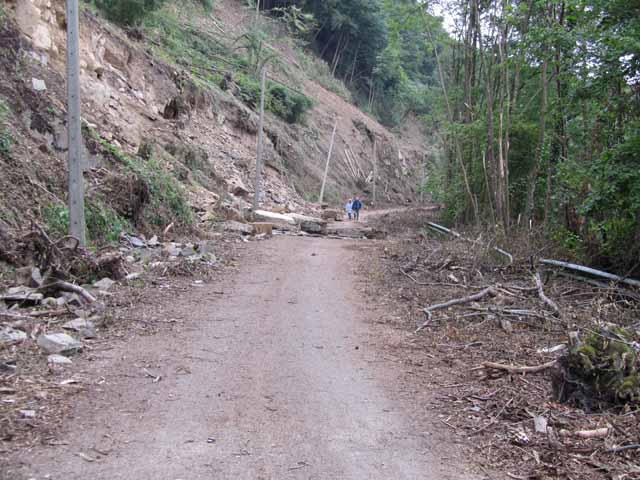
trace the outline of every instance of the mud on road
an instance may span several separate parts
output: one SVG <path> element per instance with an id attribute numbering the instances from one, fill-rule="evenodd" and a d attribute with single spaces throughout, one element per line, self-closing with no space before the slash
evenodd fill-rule
<path id="1" fill-rule="evenodd" d="M 20 453 L 3 475 L 13 479 L 168 479 L 470 479 L 483 478 L 470 472 L 457 445 L 426 410 L 422 400 L 430 394 L 401 379 L 405 366 L 402 359 L 389 356 L 381 344 L 400 334 L 379 322 L 380 310 L 365 298 L 368 280 L 355 274 L 354 257 L 368 255 L 371 243 L 313 238 L 282 237 L 252 245 L 242 256 L 240 270 L 223 279 L 138 309 L 152 309 L 166 318 L 183 318 L 178 327 L 146 337 L 134 336 L 103 351 L 92 363 L 76 361 L 83 377 L 97 380 L 78 396 L 56 444 Z"/>

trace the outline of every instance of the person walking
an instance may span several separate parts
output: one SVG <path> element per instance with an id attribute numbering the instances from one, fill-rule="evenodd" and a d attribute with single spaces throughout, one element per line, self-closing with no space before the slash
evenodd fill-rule
<path id="1" fill-rule="evenodd" d="M 353 214 L 355 221 L 359 221 L 359 215 L 360 211 L 363 207 L 363 205 L 358 196 L 357 195 L 353 201 L 352 206 Z"/>
<path id="2" fill-rule="evenodd" d="M 352 220 L 353 210 L 352 205 L 353 207 L 353 200 L 350 198 L 349 198 L 346 203 L 345 208 L 349 220 Z"/>

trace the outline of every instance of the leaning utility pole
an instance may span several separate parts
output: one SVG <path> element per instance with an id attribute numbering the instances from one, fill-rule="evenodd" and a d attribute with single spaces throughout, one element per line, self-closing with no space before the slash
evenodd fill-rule
<path id="1" fill-rule="evenodd" d="M 258 137 L 256 162 L 255 185 L 255 192 L 253 206 L 254 213 L 259 207 L 259 202 L 261 186 L 262 166 L 262 160 L 264 136 L 263 126 L 264 120 L 265 87 L 266 85 L 266 65 L 263 64 L 261 74 L 261 88 L 260 107 L 259 118 Z"/>
<path id="2" fill-rule="evenodd" d="M 376 201 L 376 193 L 377 171 L 377 141 L 375 137 L 374 136 L 373 147 L 373 179 L 372 198 L 372 202 L 375 207 Z"/>
<path id="3" fill-rule="evenodd" d="M 337 123 L 338 121 L 336 117 L 331 138 L 329 150 L 326 162 L 324 174 L 319 197 L 319 203 L 322 204 L 323 200 L 328 173 L 329 169 L 330 161 L 334 144 L 337 127 Z"/>
<path id="4" fill-rule="evenodd" d="M 79 21 L 78 0 L 67 0 L 67 80 L 68 100 L 67 111 L 68 117 L 67 121 L 68 137 L 68 174 L 70 234 L 78 240 L 81 246 L 86 246 L 84 204 L 84 196 L 82 154 L 81 112 L 80 89 L 79 48 Z"/>

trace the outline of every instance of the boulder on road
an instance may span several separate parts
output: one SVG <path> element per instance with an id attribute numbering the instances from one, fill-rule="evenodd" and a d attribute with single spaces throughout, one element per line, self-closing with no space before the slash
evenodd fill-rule
<path id="1" fill-rule="evenodd" d="M 321 222 L 313 221 L 305 221 L 300 224 L 300 229 L 304 232 L 315 234 L 326 235 L 327 233 L 327 227 L 326 222 L 322 221 Z"/>
<path id="2" fill-rule="evenodd" d="M 331 209 L 326 209 L 328 210 L 323 210 L 321 214 L 321 218 L 324 220 L 341 221 L 343 217 L 342 212 L 337 210 Z"/>
<path id="3" fill-rule="evenodd" d="M 296 222 L 300 227 L 301 230 L 308 233 L 317 234 L 326 234 L 327 230 L 327 222 L 320 218 L 312 217 L 293 213 L 289 214 Z"/>
<path id="4" fill-rule="evenodd" d="M 289 215 L 282 214 L 261 210 L 257 210 L 253 212 L 255 220 L 261 222 L 268 222 L 277 225 L 289 225 L 294 226 L 298 223 Z"/>
<path id="5" fill-rule="evenodd" d="M 254 232 L 254 228 L 250 225 L 242 223 L 237 221 L 229 220 L 222 224 L 224 231 L 241 233 L 242 234 L 249 235 Z"/>
<path id="6" fill-rule="evenodd" d="M 273 231 L 273 225 L 272 223 L 264 222 L 256 222 L 251 224 L 253 228 L 255 236 L 262 235 L 268 236 L 272 235 Z"/>
<path id="7" fill-rule="evenodd" d="M 53 333 L 49 334 L 44 334 L 39 336 L 37 342 L 38 346 L 48 353 L 53 354 L 74 353 L 80 351 L 82 348 L 82 343 L 65 333 Z"/>

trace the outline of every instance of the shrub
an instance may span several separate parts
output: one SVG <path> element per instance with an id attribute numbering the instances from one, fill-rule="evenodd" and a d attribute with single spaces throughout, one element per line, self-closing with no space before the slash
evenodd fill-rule
<path id="1" fill-rule="evenodd" d="M 85 205 L 85 217 L 87 233 L 89 240 L 97 245 L 118 242 L 120 235 L 130 227 L 130 223 L 115 212 L 112 208 L 105 205 L 98 200 L 92 199 L 88 199 Z M 61 236 L 67 235 L 69 230 L 69 211 L 67 206 L 59 204 L 51 204 L 44 208 L 43 215 L 44 219 L 49 231 Z"/>
<path id="2" fill-rule="evenodd" d="M 140 24 L 146 15 L 162 6 L 163 0 L 96 0 L 97 7 L 103 11 L 108 19 L 116 23 L 128 26 L 134 26 Z"/>
<path id="3" fill-rule="evenodd" d="M 311 99 L 301 94 L 295 93 L 283 86 L 276 84 L 269 88 L 269 102 L 268 109 L 289 123 L 298 123 L 302 121 L 306 112 L 313 107 L 313 103 Z"/>
<path id="4" fill-rule="evenodd" d="M 8 131 L 6 124 L 6 120 L 9 112 L 9 109 L 4 100 L 0 97 L 0 155 L 7 155 L 9 154 L 12 141 L 12 137 Z"/>

